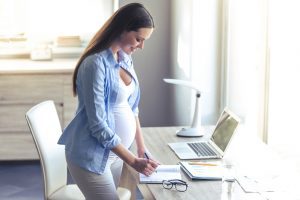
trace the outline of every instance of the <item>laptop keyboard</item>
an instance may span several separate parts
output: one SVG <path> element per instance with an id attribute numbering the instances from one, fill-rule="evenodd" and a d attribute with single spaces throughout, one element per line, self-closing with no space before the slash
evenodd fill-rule
<path id="1" fill-rule="evenodd" d="M 198 156 L 217 156 L 217 154 L 209 147 L 208 143 L 200 142 L 196 143 L 187 143 Z"/>

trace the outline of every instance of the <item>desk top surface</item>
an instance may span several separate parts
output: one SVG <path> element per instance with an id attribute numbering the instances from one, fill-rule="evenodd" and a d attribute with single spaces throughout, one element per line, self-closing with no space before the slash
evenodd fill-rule
<path id="1" fill-rule="evenodd" d="M 256 138 L 249 136 L 242 131 L 238 130 L 226 152 L 225 156 L 221 161 L 227 164 L 232 164 L 239 167 L 242 170 L 257 170 L 263 173 L 269 170 L 272 164 L 278 158 L 267 149 L 265 144 L 264 144 Z M 222 180 L 206 181 L 203 180 L 199 181 L 191 181 L 185 173 L 181 171 L 182 175 L 182 179 L 188 182 L 189 186 L 187 192 L 179 192 L 172 190 L 163 189 L 162 185 L 158 184 L 137 184 L 145 199 L 187 199 L 191 200 L 194 199 L 213 200 L 224 199 L 224 191 L 222 195 Z M 171 150 L 167 144 L 173 142 L 179 142 L 201 140 L 207 139 L 212 133 L 214 127 L 204 127 L 205 134 L 203 137 L 195 138 L 190 138 L 176 137 L 175 132 L 180 128 L 172 127 L 155 127 L 153 128 L 143 128 L 143 133 L 146 145 L 153 157 L 163 164 L 176 164 L 180 161 L 173 151 Z M 261 199 L 261 196 L 257 193 L 245 193 L 241 187 L 236 182 L 234 192 L 233 194 L 235 199 Z M 136 148 L 134 144 L 131 149 L 135 154 Z M 138 176 L 135 172 L 135 177 L 138 181 Z M 258 166 L 257 163 L 261 163 Z"/>

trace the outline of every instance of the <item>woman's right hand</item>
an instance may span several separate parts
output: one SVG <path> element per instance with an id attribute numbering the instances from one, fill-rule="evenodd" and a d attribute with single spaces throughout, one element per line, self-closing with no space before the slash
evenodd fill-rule
<path id="1" fill-rule="evenodd" d="M 158 165 L 158 163 L 157 163 L 151 159 L 142 158 L 138 158 L 136 157 L 134 161 L 131 165 L 136 171 L 143 174 L 147 176 L 150 176 L 156 169 Z"/>
<path id="2" fill-rule="evenodd" d="M 154 172 L 158 165 L 158 163 L 150 158 L 149 159 L 145 158 L 139 158 L 133 154 L 121 144 L 118 145 L 111 150 L 116 154 L 125 162 L 132 167 L 137 171 L 147 176 L 149 176 Z"/>

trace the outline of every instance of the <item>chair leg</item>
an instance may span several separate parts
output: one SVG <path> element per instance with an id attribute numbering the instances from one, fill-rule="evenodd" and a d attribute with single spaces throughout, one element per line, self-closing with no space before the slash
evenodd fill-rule
<path id="1" fill-rule="evenodd" d="M 118 187 L 117 190 L 118 196 L 120 200 L 130 200 L 131 196 L 131 192 L 127 189 L 122 187 Z"/>

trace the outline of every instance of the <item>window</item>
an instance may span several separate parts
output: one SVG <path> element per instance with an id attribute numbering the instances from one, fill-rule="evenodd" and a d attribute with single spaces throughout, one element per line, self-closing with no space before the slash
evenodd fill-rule
<path id="1" fill-rule="evenodd" d="M 270 58 L 269 66 L 270 70 L 269 95 L 268 138 L 268 143 L 271 145 L 280 145 L 286 151 L 295 153 L 294 145 L 298 145 L 300 138 L 298 127 L 300 110 L 300 96 L 299 87 L 300 83 L 299 72 L 300 61 L 299 57 L 300 47 L 300 28 L 297 24 L 300 17 L 299 8 L 300 10 L 300 2 L 296 0 L 276 0 L 269 2 L 270 6 L 270 25 L 269 36 Z M 298 149 L 298 156 L 300 152 Z"/>
<path id="2" fill-rule="evenodd" d="M 262 138 L 264 137 L 265 101 L 266 98 L 265 77 L 267 30 L 267 0 L 227 0 L 226 9 L 227 16 L 225 38 L 223 49 L 223 66 L 222 97 L 223 107 L 227 106 L 242 118 L 242 123 L 249 132 L 249 133 L 258 135 Z"/>
<path id="3" fill-rule="evenodd" d="M 299 74 L 300 58 L 299 60 L 300 44 L 300 29 L 298 25 L 300 3 L 296 0 L 227 0 L 228 4 L 228 31 L 227 46 L 225 46 L 226 57 L 224 79 L 225 90 L 224 100 L 225 104 L 234 109 L 243 120 L 247 130 L 261 137 L 261 139 L 276 150 L 285 155 L 299 157 L 300 151 L 294 148 L 298 143 L 300 137 L 298 133 L 298 121 L 300 110 L 299 102 L 300 102 L 299 88 L 300 83 Z"/>
<path id="4" fill-rule="evenodd" d="M 9 48 L 17 53 L 17 49 L 30 50 L 31 46 L 43 43 L 54 45 L 58 36 L 79 36 L 83 46 L 95 33 L 112 13 L 114 9 L 114 1 L 100 0 L 42 0 L 0 0 L 0 48 Z M 73 45 L 77 47 L 82 45 Z"/>

